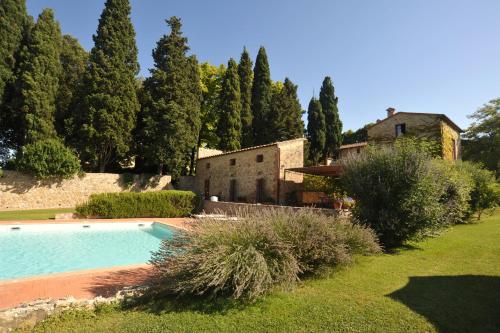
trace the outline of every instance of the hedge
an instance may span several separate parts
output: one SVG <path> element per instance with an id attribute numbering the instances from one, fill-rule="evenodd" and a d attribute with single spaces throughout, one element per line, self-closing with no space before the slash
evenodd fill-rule
<path id="1" fill-rule="evenodd" d="M 181 217 L 186 216 L 193 212 L 198 206 L 199 201 L 197 196 L 194 192 L 186 191 L 168 190 L 163 191 L 135 193 L 131 192 L 119 193 L 111 193 L 93 194 L 86 203 L 77 206 L 76 211 L 80 216 L 87 217 L 116 218 L 157 217 Z"/>

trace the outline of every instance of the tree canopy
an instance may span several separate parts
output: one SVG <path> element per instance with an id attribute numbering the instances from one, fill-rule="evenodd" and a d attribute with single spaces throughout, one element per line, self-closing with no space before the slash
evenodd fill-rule
<path id="1" fill-rule="evenodd" d="M 241 105 L 241 119 L 242 131 L 241 146 L 244 148 L 249 147 L 253 145 L 253 131 L 252 124 L 253 120 L 252 107 L 252 85 L 253 79 L 252 62 L 246 48 L 243 49 L 238 67 L 238 71 L 240 84 Z"/>
<path id="2" fill-rule="evenodd" d="M 320 92 L 319 98 L 325 118 L 326 128 L 325 126 L 326 135 L 325 142 L 324 157 L 335 157 L 342 143 L 342 123 L 339 116 L 338 109 L 338 97 L 335 96 L 335 92 L 331 78 L 327 76 L 324 79 Z"/>
<path id="3" fill-rule="evenodd" d="M 270 137 L 271 135 L 269 128 L 269 120 L 271 109 L 271 105 L 272 89 L 269 65 L 266 52 L 264 47 L 260 47 L 256 60 L 254 68 L 254 73 L 252 89 L 252 109 L 253 119 L 252 124 L 254 137 L 254 145 L 259 145 L 269 143 L 272 141 Z"/>
<path id="4" fill-rule="evenodd" d="M 302 120 L 303 111 L 297 96 L 297 86 L 289 78 L 285 78 L 284 84 L 283 82 L 277 90 L 273 91 L 271 113 L 271 123 L 268 125 L 272 126 L 272 141 L 280 141 L 303 137 L 304 133 L 304 124 Z"/>
<path id="5" fill-rule="evenodd" d="M 319 100 L 313 97 L 310 101 L 308 108 L 308 116 L 307 135 L 309 142 L 309 159 L 315 164 L 319 163 L 319 162 L 323 156 L 325 147 L 326 137 L 325 128 L 326 130 L 325 117 L 323 113 L 321 104 Z"/>

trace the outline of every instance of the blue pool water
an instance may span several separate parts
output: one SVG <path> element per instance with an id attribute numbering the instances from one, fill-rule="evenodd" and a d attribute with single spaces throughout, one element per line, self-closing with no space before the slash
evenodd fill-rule
<path id="1" fill-rule="evenodd" d="M 168 239 L 173 236 L 174 230 L 158 223 L 115 223 L 100 224 L 56 225 L 44 225 L 0 226 L 0 280 L 11 279 L 53 273 L 145 263 L 151 258 L 151 252 L 158 249 L 162 239 Z"/>

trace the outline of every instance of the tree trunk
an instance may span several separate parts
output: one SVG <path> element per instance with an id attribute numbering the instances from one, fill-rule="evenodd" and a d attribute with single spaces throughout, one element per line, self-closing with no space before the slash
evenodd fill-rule
<path id="1" fill-rule="evenodd" d="M 161 163 L 158 165 L 157 174 L 161 176 L 163 172 L 163 166 L 165 166 Z"/>

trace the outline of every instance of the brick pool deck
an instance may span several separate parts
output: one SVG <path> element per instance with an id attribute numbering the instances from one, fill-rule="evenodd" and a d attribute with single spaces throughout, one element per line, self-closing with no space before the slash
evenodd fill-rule
<path id="1" fill-rule="evenodd" d="M 0 309 L 14 307 L 20 303 L 32 301 L 41 298 L 60 298 L 72 296 L 78 299 L 89 299 L 99 296 L 108 297 L 112 296 L 119 290 L 129 286 L 145 284 L 152 278 L 152 267 L 146 263 L 138 265 L 122 266 L 103 269 L 88 270 L 64 273 L 59 273 L 12 280 L 0 281 Z M 60 220 L 44 220 L 0 221 L 2 225 L 10 224 L 49 224 L 72 223 L 87 223 L 156 222 L 185 230 L 189 228 L 190 219 L 178 218 L 138 218 L 136 219 L 82 219 Z"/>

